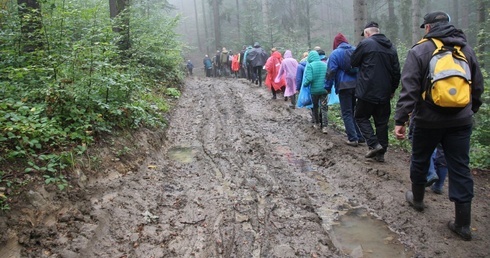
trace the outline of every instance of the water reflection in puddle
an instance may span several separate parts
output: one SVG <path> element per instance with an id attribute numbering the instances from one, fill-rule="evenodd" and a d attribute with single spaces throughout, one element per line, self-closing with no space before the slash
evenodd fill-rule
<path id="1" fill-rule="evenodd" d="M 389 257 L 412 257 L 413 253 L 411 251 L 407 251 L 403 245 L 397 242 L 397 236 L 394 232 L 390 231 L 386 224 L 381 221 L 376 219 L 369 215 L 366 209 L 360 208 L 352 210 L 341 216 L 337 224 L 333 226 L 333 239 L 336 246 L 344 253 L 352 257 L 358 257 L 369 258 L 374 257 L 378 258 Z"/>
<path id="2" fill-rule="evenodd" d="M 169 149 L 167 155 L 168 153 L 169 158 L 175 161 L 182 163 L 190 163 L 194 160 L 194 156 L 193 149 L 190 147 L 186 147 L 176 146 Z"/>

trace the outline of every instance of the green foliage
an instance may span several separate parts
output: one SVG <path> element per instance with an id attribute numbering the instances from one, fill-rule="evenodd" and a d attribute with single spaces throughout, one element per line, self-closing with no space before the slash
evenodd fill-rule
<path id="1" fill-rule="evenodd" d="M 24 173 L 44 175 L 46 184 L 56 184 L 61 191 L 68 186 L 67 178 L 68 168 L 76 167 L 77 157 L 85 153 L 87 147 L 101 135 L 119 128 L 160 127 L 165 125 L 163 113 L 170 108 L 160 93 L 171 86 L 180 85 L 183 75 L 179 68 L 182 44 L 176 40 L 175 28 L 180 18 L 160 14 L 168 5 L 155 5 L 153 16 L 146 12 L 148 8 L 138 1 L 132 1 L 131 16 L 131 49 L 122 52 L 117 45 L 121 35 L 113 31 L 113 24 L 110 19 L 108 1 L 74 1 L 48 0 L 42 2 L 42 26 L 31 33 L 40 41 L 32 51 L 25 50 L 21 25 L 16 6 L 12 0 L 1 12 L 0 21 L 2 27 L 0 57 L 0 140 L 0 166 L 16 161 Z M 22 177 L 11 170 L 3 172 L 8 177 Z M 179 97 L 180 91 L 172 88 L 170 96 Z M 35 22 L 27 14 L 22 22 Z M 8 182 L 1 180 L 0 187 Z"/>

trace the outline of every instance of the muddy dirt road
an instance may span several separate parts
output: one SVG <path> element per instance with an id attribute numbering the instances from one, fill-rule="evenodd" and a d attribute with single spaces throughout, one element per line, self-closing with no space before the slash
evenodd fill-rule
<path id="1" fill-rule="evenodd" d="M 26 206 L 0 218 L 0 228 L 4 233 L 0 250 L 0 257 L 293 257 L 490 257 L 490 175 L 483 173 L 475 174 L 475 195 L 472 220 L 474 240 L 469 242 L 462 241 L 447 229 L 446 223 L 453 218 L 453 207 L 447 197 L 447 181 L 444 196 L 427 191 L 426 198 L 428 207 L 424 213 L 417 213 L 405 203 L 404 194 L 410 185 L 408 173 L 408 154 L 391 148 L 388 152 L 385 163 L 370 162 L 363 159 L 368 147 L 351 147 L 344 144 L 345 136 L 339 131 L 331 128 L 327 135 L 311 127 L 308 111 L 301 109 L 289 109 L 282 96 L 273 101 L 269 92 L 243 80 L 190 77 L 187 82 L 165 135 L 144 131 L 140 132 L 133 143 L 127 143 L 132 152 L 117 158 L 107 156 L 104 162 L 106 168 L 96 177 L 80 173 L 80 188 L 60 196 L 42 188 L 30 192 L 26 198 Z"/>

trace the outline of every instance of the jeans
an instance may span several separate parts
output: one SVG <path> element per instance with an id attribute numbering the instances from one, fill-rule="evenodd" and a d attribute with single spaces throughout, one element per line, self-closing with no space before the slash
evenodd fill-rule
<path id="1" fill-rule="evenodd" d="M 390 102 L 380 104 L 376 104 L 365 101 L 358 99 L 357 104 L 355 108 L 355 116 L 356 122 L 363 136 L 366 140 L 367 144 L 370 148 L 374 148 L 378 144 L 382 145 L 385 153 L 388 146 L 388 123 L 391 111 L 391 107 Z M 370 119 L 372 116 L 376 130 L 376 133 L 372 127 Z"/>
<path id="2" fill-rule="evenodd" d="M 355 121 L 354 116 L 355 105 L 356 107 L 355 89 L 353 88 L 351 89 L 344 89 L 339 91 L 339 96 L 341 113 L 345 128 L 347 136 L 349 141 L 358 141 L 363 139 L 362 135 Z"/>
<path id="3" fill-rule="evenodd" d="M 316 95 L 311 95 L 313 105 L 312 112 L 313 119 L 315 124 L 317 124 L 321 125 L 321 128 L 326 127 L 327 127 L 328 123 L 328 107 L 327 103 L 328 98 L 328 94 Z"/>
<path id="4" fill-rule="evenodd" d="M 444 154 L 447 164 L 449 179 L 449 199 L 454 202 L 459 203 L 470 203 L 474 195 L 473 189 L 474 185 L 473 179 L 469 167 L 469 159 L 470 137 L 472 133 L 472 124 L 457 127 L 443 128 L 422 128 L 416 125 L 413 131 L 411 164 L 410 169 L 410 177 L 413 184 L 425 185 L 431 156 L 438 143 L 441 143 Z"/>

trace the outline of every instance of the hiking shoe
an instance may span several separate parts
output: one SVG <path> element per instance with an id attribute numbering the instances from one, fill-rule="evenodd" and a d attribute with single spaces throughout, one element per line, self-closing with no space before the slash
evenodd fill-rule
<path id="1" fill-rule="evenodd" d="M 322 129 L 322 133 L 324 134 L 328 134 L 328 128 L 327 127 L 323 127 Z"/>
<path id="2" fill-rule="evenodd" d="M 427 181 L 425 185 L 425 187 L 427 187 L 431 186 L 440 179 L 439 178 L 437 175 L 438 174 L 433 174 L 435 175 L 427 179 Z"/>
<path id="3" fill-rule="evenodd" d="M 288 97 L 284 97 L 284 101 L 288 101 Z"/>
<path id="4" fill-rule="evenodd" d="M 379 152 L 383 151 L 383 147 L 379 144 L 376 145 L 376 146 L 369 151 L 368 152 L 365 156 L 365 158 L 374 158 Z"/>
<path id="5" fill-rule="evenodd" d="M 345 143 L 350 146 L 355 147 L 359 146 L 358 145 L 358 141 L 346 141 Z"/>
<path id="6" fill-rule="evenodd" d="M 431 189 L 432 192 L 436 194 L 441 195 L 443 194 L 443 192 L 442 188 L 436 188 L 433 184 L 430 189 Z"/>
<path id="7" fill-rule="evenodd" d="M 296 108 L 296 106 L 292 104 L 291 105 L 290 103 L 289 108 L 294 109 Z"/>
<path id="8" fill-rule="evenodd" d="M 385 162 L 384 154 L 380 153 L 377 153 L 375 157 L 373 159 L 378 162 Z"/>
<path id="9" fill-rule="evenodd" d="M 272 96 L 271 100 L 272 99 L 274 100 L 278 98 L 276 96 Z"/>
<path id="10" fill-rule="evenodd" d="M 315 123 L 314 125 L 313 123 L 313 127 L 314 129 L 318 129 L 321 127 L 319 125 Z"/>
<path id="11" fill-rule="evenodd" d="M 363 145 L 366 144 L 366 140 L 364 139 L 360 139 L 357 141 L 359 145 Z"/>

